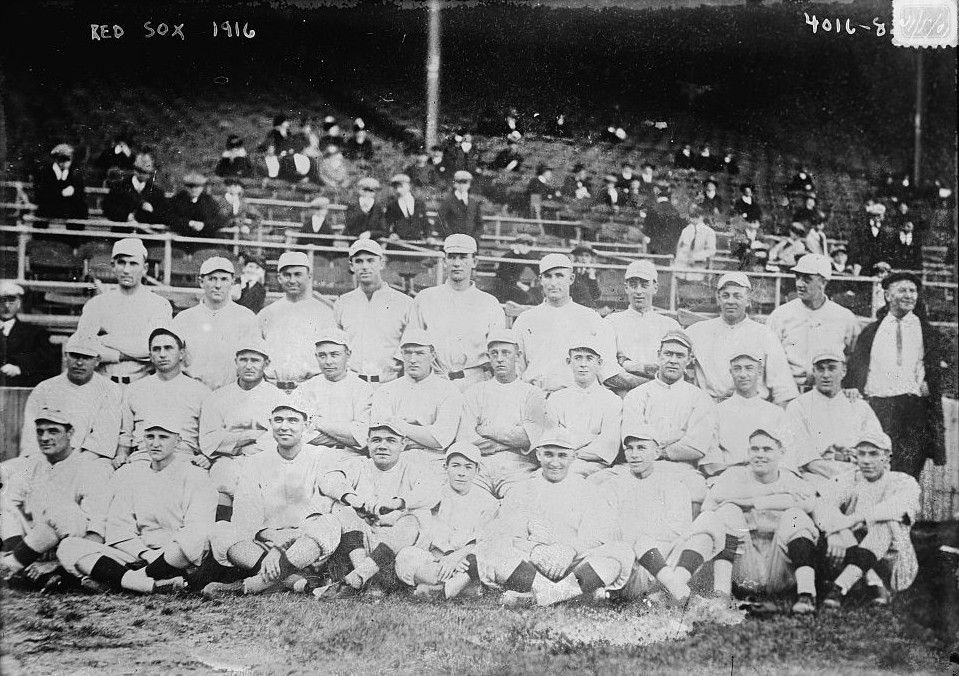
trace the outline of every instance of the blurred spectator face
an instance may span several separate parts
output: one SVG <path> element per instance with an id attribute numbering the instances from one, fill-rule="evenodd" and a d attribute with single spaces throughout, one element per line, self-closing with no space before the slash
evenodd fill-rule
<path id="1" fill-rule="evenodd" d="M 291 124 L 289 120 L 283 120 L 280 124 L 276 126 L 276 129 L 280 131 L 282 134 L 286 135 L 291 127 Z"/>
<path id="2" fill-rule="evenodd" d="M 191 200 L 197 200 L 202 194 L 204 192 L 205 186 L 201 185 L 187 185 L 186 188 Z"/>
<path id="3" fill-rule="evenodd" d="M 730 324 L 734 324 L 741 321 L 746 317 L 746 313 L 749 303 L 748 289 L 735 284 L 727 284 L 717 292 L 717 300 L 724 320 Z"/>
<path id="4" fill-rule="evenodd" d="M 265 369 L 269 362 L 267 358 L 258 352 L 245 350 L 236 355 L 235 360 L 238 380 L 242 383 L 249 386 L 254 386 L 263 381 Z"/>
<path id="5" fill-rule="evenodd" d="M 467 180 L 460 179 L 454 181 L 454 186 L 457 192 L 466 192 L 470 189 L 471 185 L 471 181 Z"/>
<path id="6" fill-rule="evenodd" d="M 250 279 L 255 279 L 262 282 L 265 277 L 265 271 L 257 262 L 250 261 L 245 264 L 243 268 L 243 277 Z"/>
<path id="7" fill-rule="evenodd" d="M 742 396 L 749 397 L 753 396 L 756 392 L 760 371 L 760 364 L 751 358 L 744 356 L 739 356 L 730 363 L 730 371 L 736 392 Z"/>
<path id="8" fill-rule="evenodd" d="M 231 199 L 235 201 L 240 199 L 242 197 L 244 189 L 242 184 L 236 183 L 232 183 L 226 186 L 226 195 L 230 196 Z"/>
<path id="9" fill-rule="evenodd" d="M 514 241 L 513 245 L 513 249 L 518 253 L 527 254 L 531 251 L 532 247 L 532 243 L 527 240 L 518 240 L 520 239 Z"/>
<path id="10" fill-rule="evenodd" d="M 816 205 L 816 200 L 813 198 L 806 198 L 805 203 L 805 205 L 806 209 L 811 210 L 815 209 Z"/>
<path id="11" fill-rule="evenodd" d="M 321 371 L 326 379 L 331 382 L 338 382 L 346 375 L 347 369 L 347 362 L 349 358 L 350 352 L 345 346 L 339 344 L 328 342 L 323 342 L 315 346 L 315 355 Z"/>
<path id="12" fill-rule="evenodd" d="M 555 268 L 541 273 L 540 278 L 544 295 L 547 300 L 554 302 L 560 302 L 569 298 L 569 293 L 570 287 L 574 279 L 574 275 L 572 270 L 567 268 Z"/>
<path id="13" fill-rule="evenodd" d="M 138 257 L 125 255 L 119 255 L 113 258 L 113 266 L 114 272 L 121 287 L 128 288 L 133 288 L 139 285 L 142 279 L 145 269 L 145 262 Z"/>
<path id="14" fill-rule="evenodd" d="M 838 269 L 844 270 L 847 264 L 848 260 L 848 255 L 846 251 L 842 250 L 838 250 L 833 253 L 832 257 L 836 265 L 834 266 Z"/>
<path id="15" fill-rule="evenodd" d="M 0 296 L 0 321 L 7 321 L 16 317 L 20 311 L 21 305 L 21 296 L 12 294 L 8 295 Z"/>
<path id="16" fill-rule="evenodd" d="M 416 165 L 421 167 L 425 166 L 429 158 L 429 154 L 425 152 L 418 152 L 415 156 Z"/>
<path id="17" fill-rule="evenodd" d="M 742 189 L 742 192 L 743 196 L 748 197 L 752 197 L 753 193 L 752 188 L 747 186 Z"/>
<path id="18" fill-rule="evenodd" d="M 376 194 L 376 189 L 369 187 L 361 187 L 359 190 L 361 197 L 374 198 Z"/>
<path id="19" fill-rule="evenodd" d="M 647 280 L 636 277 L 625 280 L 625 288 L 630 307 L 637 312 L 644 312 L 648 310 L 652 307 L 653 298 L 658 291 L 658 281 L 654 280 Z"/>
<path id="20" fill-rule="evenodd" d="M 445 258 L 450 280 L 456 282 L 461 282 L 469 279 L 476 264 L 475 258 L 472 254 L 464 253 L 447 253 Z"/>
<path id="21" fill-rule="evenodd" d="M 841 362 L 834 360 L 824 359 L 813 365 L 813 375 L 816 390 L 829 397 L 836 396 L 841 390 L 841 383 L 846 371 L 845 365 Z"/>
<path id="22" fill-rule="evenodd" d="M 714 196 L 716 193 L 716 186 L 711 183 L 707 183 L 705 187 L 705 194 L 710 197 Z"/>
<path id="23" fill-rule="evenodd" d="M 907 280 L 901 280 L 889 285 L 889 287 L 885 292 L 886 301 L 890 311 L 894 316 L 899 317 L 903 316 L 909 312 L 914 311 L 918 300 L 918 290 L 914 282 Z"/>
<path id="24" fill-rule="evenodd" d="M 409 183 L 405 182 L 399 182 L 391 184 L 391 185 L 397 197 L 404 197 L 411 192 L 411 187 Z"/>
<path id="25" fill-rule="evenodd" d="M 553 173 L 551 169 L 546 169 L 541 175 L 544 181 L 548 183 L 552 181 L 553 175 Z"/>
<path id="26" fill-rule="evenodd" d="M 434 163 L 440 164 L 444 157 L 444 152 L 440 149 L 436 149 L 431 152 L 431 157 Z"/>
<path id="27" fill-rule="evenodd" d="M 278 274 L 278 280 L 283 288 L 287 297 L 291 299 L 298 299 L 303 297 L 310 291 L 312 283 L 312 277 L 309 269 L 304 266 L 291 265 L 283 268 Z"/>
<path id="28" fill-rule="evenodd" d="M 85 384 L 91 380 L 95 370 L 101 361 L 99 357 L 79 353 L 67 352 L 65 356 L 66 368 L 66 374 L 69 380 L 73 383 L 79 385 Z"/>
<path id="29" fill-rule="evenodd" d="M 356 131 L 354 135 L 356 142 L 360 143 L 364 143 L 366 139 L 366 129 L 361 129 Z"/>
<path id="30" fill-rule="evenodd" d="M 200 276 L 200 286 L 203 291 L 204 298 L 214 304 L 219 304 L 225 302 L 228 297 L 233 284 L 233 276 L 229 273 L 225 271 L 214 271 L 206 275 Z"/>
<path id="31" fill-rule="evenodd" d="M 914 230 L 914 223 L 911 221 L 907 221 L 902 224 L 901 227 L 902 232 L 908 233 L 912 233 Z"/>
<path id="32" fill-rule="evenodd" d="M 651 179 L 653 175 L 653 171 L 652 167 L 643 167 L 642 172 L 641 172 L 644 177 L 646 177 L 646 181 Z"/>
<path id="33" fill-rule="evenodd" d="M 356 277 L 358 282 L 362 284 L 371 284 L 380 280 L 384 264 L 383 258 L 374 254 L 366 252 L 359 252 L 350 259 L 350 269 Z"/>
<path id="34" fill-rule="evenodd" d="M 820 275 L 803 273 L 796 273 L 796 289 L 798 297 L 805 303 L 816 302 L 824 298 L 825 295 L 826 279 Z"/>
<path id="35" fill-rule="evenodd" d="M 54 158 L 56 164 L 63 170 L 69 169 L 72 164 L 72 157 L 67 155 L 58 155 Z"/>
<path id="36" fill-rule="evenodd" d="M 641 181 L 638 179 L 634 179 L 630 181 L 630 192 L 635 194 L 639 192 L 641 187 Z"/>

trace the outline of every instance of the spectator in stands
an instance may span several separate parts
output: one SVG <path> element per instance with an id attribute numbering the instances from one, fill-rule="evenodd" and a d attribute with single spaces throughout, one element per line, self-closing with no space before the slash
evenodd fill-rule
<path id="1" fill-rule="evenodd" d="M 501 172 L 520 172 L 522 168 L 524 157 L 519 151 L 519 135 L 510 135 L 507 139 L 505 148 L 498 153 L 490 165 L 491 169 Z"/>
<path id="2" fill-rule="evenodd" d="M 147 153 L 139 153 L 133 163 L 133 176 L 124 177 L 111 185 L 109 191 L 102 204 L 104 217 L 112 221 L 137 223 L 143 225 L 165 225 L 168 221 L 168 202 L 164 190 L 155 183 L 156 170 L 152 156 Z"/>
<path id="3" fill-rule="evenodd" d="M 297 134 L 299 138 L 298 149 L 299 147 L 299 153 L 309 158 L 312 166 L 315 166 L 321 156 L 320 141 L 320 136 L 316 131 L 315 118 L 311 117 L 302 117 L 300 124 L 300 128 Z"/>
<path id="4" fill-rule="evenodd" d="M 561 191 L 563 198 L 571 202 L 574 201 L 585 205 L 591 198 L 591 187 L 586 168 L 583 163 L 579 162 L 573 166 L 571 173 L 567 174 Z"/>
<path id="5" fill-rule="evenodd" d="M 885 221 L 886 206 L 870 198 L 865 206 L 866 218 L 855 226 L 850 236 L 849 247 L 849 260 L 853 267 L 853 274 L 858 275 L 873 276 L 877 270 L 877 264 L 890 262 L 894 240 L 888 231 Z"/>
<path id="6" fill-rule="evenodd" d="M 237 304 L 248 308 L 257 315 L 263 307 L 266 297 L 265 278 L 266 270 L 265 261 L 261 258 L 254 256 L 246 256 L 239 280 L 231 290 L 231 297 Z"/>
<path id="7" fill-rule="evenodd" d="M 646 190 L 640 175 L 634 175 L 633 179 L 630 183 L 629 189 L 623 201 L 623 206 L 632 209 L 639 209 L 645 205 L 650 198 L 651 193 Z"/>
<path id="8" fill-rule="evenodd" d="M 806 231 L 803 223 L 793 222 L 789 228 L 789 235 L 774 245 L 769 251 L 768 260 L 769 264 L 778 266 L 782 269 L 789 269 L 796 265 L 798 259 L 807 253 L 805 242 Z"/>
<path id="9" fill-rule="evenodd" d="M 442 188 L 446 186 L 455 171 L 450 160 L 446 156 L 444 148 L 440 145 L 433 145 L 430 150 L 429 166 L 431 173 L 429 178 L 428 185 L 438 188 Z"/>
<path id="10" fill-rule="evenodd" d="M 426 239 L 430 234 L 430 228 L 426 213 L 426 205 L 421 201 L 415 199 L 411 191 L 410 177 L 404 174 L 398 174 L 391 178 L 390 183 L 395 195 L 394 199 L 386 206 L 384 213 L 384 222 L 391 237 L 406 240 L 419 240 Z"/>
<path id="11" fill-rule="evenodd" d="M 740 171 L 737 158 L 731 152 L 727 152 L 723 158 L 723 164 L 726 174 L 732 176 L 739 175 Z"/>
<path id="12" fill-rule="evenodd" d="M 415 188 L 424 188 L 432 185 L 433 170 L 430 158 L 430 154 L 423 145 L 417 145 L 413 151 L 414 161 L 404 169 L 403 173 L 411 177 L 411 185 Z"/>
<path id="13" fill-rule="evenodd" d="M 613 214 L 619 214 L 624 202 L 618 189 L 618 177 L 614 174 L 606 174 L 604 177 L 604 185 L 598 196 L 598 202 Z"/>
<path id="14" fill-rule="evenodd" d="M 94 165 L 108 181 L 121 176 L 132 170 L 136 156 L 133 149 L 132 139 L 126 134 L 116 134 L 109 146 L 105 148 L 94 163 Z"/>
<path id="15" fill-rule="evenodd" d="M 483 206 L 486 202 L 484 197 L 470 193 L 473 177 L 468 171 L 456 171 L 453 177 L 454 185 L 453 189 L 440 204 L 438 210 L 439 225 L 438 229 L 441 235 L 445 237 L 456 233 L 467 234 L 478 240 L 482 237 L 484 225 L 483 220 Z"/>
<path id="16" fill-rule="evenodd" d="M 374 157 L 375 152 L 371 139 L 369 138 L 365 123 L 361 118 L 356 118 L 353 125 L 353 136 L 346 142 L 345 151 L 345 156 L 352 161 L 371 161 Z"/>
<path id="17" fill-rule="evenodd" d="M 701 148 L 699 154 L 694 163 L 694 168 L 701 172 L 714 173 L 722 169 L 722 159 L 714 155 L 708 145 L 704 144 Z"/>
<path id="18" fill-rule="evenodd" d="M 747 221 L 762 221 L 762 211 L 754 194 L 755 188 L 754 184 L 750 183 L 745 183 L 740 186 L 741 194 L 734 207 L 734 211 Z"/>
<path id="19" fill-rule="evenodd" d="M 927 224 L 922 220 L 917 212 L 913 210 L 908 202 L 904 200 L 900 200 L 897 205 L 891 220 L 894 227 L 901 228 L 901 225 L 906 222 L 912 222 L 914 226 L 914 230 L 922 234 L 927 230 Z"/>
<path id="20" fill-rule="evenodd" d="M 19 318 L 24 290 L 21 286 L 11 281 L 1 281 L 0 286 L 0 366 L 0 387 L 32 387 L 56 374 L 59 369 L 56 351 L 50 342 L 50 338 L 47 332 L 42 326 L 24 322 Z"/>
<path id="21" fill-rule="evenodd" d="M 706 269 L 710 267 L 711 261 L 715 256 L 717 250 L 716 233 L 705 221 L 705 213 L 699 205 L 694 203 L 689 206 L 689 223 L 681 232 L 677 244 L 674 263 L 677 268 L 697 268 Z M 683 276 L 688 280 L 702 280 L 703 276 L 695 273 L 689 273 Z"/>
<path id="22" fill-rule="evenodd" d="M 218 176 L 224 178 L 253 178 L 253 166 L 244 146 L 244 140 L 236 134 L 230 134 L 227 140 L 226 147 L 219 160 L 214 173 Z"/>
<path id="23" fill-rule="evenodd" d="M 570 296 L 575 303 L 594 309 L 602 294 L 597 277 L 597 269 L 590 266 L 598 261 L 595 251 L 589 245 L 581 244 L 572 250 L 570 255 L 574 264 L 574 280 L 570 287 Z"/>
<path id="24" fill-rule="evenodd" d="M 479 150 L 473 143 L 472 135 L 467 132 L 461 132 L 454 136 L 454 143 L 449 151 L 449 156 L 448 160 L 451 172 L 462 171 L 467 171 L 474 174 L 477 172 L 479 160 Z"/>
<path id="25" fill-rule="evenodd" d="M 608 143 L 615 145 L 622 143 L 628 136 L 626 130 L 618 124 L 614 124 L 606 125 L 606 127 L 602 132 L 600 138 L 602 142 Z"/>
<path id="26" fill-rule="evenodd" d="M 529 218 L 543 219 L 542 210 L 544 204 L 555 204 L 555 198 L 559 197 L 561 193 L 552 184 L 552 167 L 545 164 L 539 164 L 536 169 L 536 176 L 529 181 L 526 190 L 529 206 Z"/>
<path id="27" fill-rule="evenodd" d="M 317 177 L 321 185 L 332 188 L 338 192 L 347 188 L 349 181 L 348 165 L 338 145 L 328 142 L 324 147 L 323 156 L 317 166 Z"/>
<path id="28" fill-rule="evenodd" d="M 628 195 L 630 185 L 636 175 L 635 168 L 635 163 L 631 160 L 628 159 L 622 162 L 620 173 L 616 175 L 617 181 L 617 188 L 624 198 Z"/>
<path id="29" fill-rule="evenodd" d="M 839 244 L 832 249 L 831 253 L 832 267 L 834 275 L 849 275 L 854 274 L 852 264 L 849 265 L 847 248 L 845 245 Z"/>
<path id="30" fill-rule="evenodd" d="M 824 219 L 813 223 L 810 227 L 809 231 L 805 239 L 806 248 L 809 253 L 813 253 L 821 255 L 830 255 L 830 250 L 828 240 L 825 231 L 825 227 L 826 223 Z"/>
<path id="31" fill-rule="evenodd" d="M 376 194 L 380 187 L 379 182 L 374 178 L 366 177 L 357 181 L 358 196 L 357 200 L 347 205 L 345 216 L 345 227 L 344 234 L 357 239 L 364 238 L 380 239 L 388 235 L 384 220 L 384 209 L 376 200 Z M 424 154 L 424 163 L 426 158 Z"/>
<path id="32" fill-rule="evenodd" d="M 784 188 L 786 192 L 799 192 L 808 193 L 814 191 L 815 187 L 812 175 L 805 166 L 800 165 L 788 184 Z"/>
<path id="33" fill-rule="evenodd" d="M 309 205 L 309 210 L 304 210 L 302 224 L 298 233 L 288 233 L 292 243 L 313 244 L 325 244 L 321 240 L 310 237 L 301 237 L 297 235 L 333 235 L 334 231 L 329 213 L 330 199 L 320 196 L 311 201 Z"/>
<path id="34" fill-rule="evenodd" d="M 816 198 L 814 194 L 807 194 L 804 200 L 803 206 L 795 211 L 792 217 L 792 221 L 802 223 L 809 228 L 826 221 L 826 215 L 818 208 Z"/>
<path id="35" fill-rule="evenodd" d="M 899 226 L 897 237 L 893 242 L 890 265 L 895 269 L 921 271 L 923 267 L 922 236 L 920 232 L 916 231 L 914 223 L 910 221 L 902 221 Z"/>
<path id="36" fill-rule="evenodd" d="M 288 117 L 284 114 L 279 114 L 274 117 L 273 126 L 262 145 L 268 178 L 277 178 L 285 180 L 299 180 L 298 172 L 293 160 L 293 156 L 297 148 L 297 143 L 290 131 L 291 123 Z"/>
<path id="37" fill-rule="evenodd" d="M 541 300 L 535 285 L 536 276 L 535 271 L 539 258 L 530 252 L 537 240 L 529 233 L 522 232 L 517 234 L 510 249 L 501 255 L 504 258 L 528 261 L 530 263 L 512 262 L 500 262 L 497 269 L 497 298 L 502 302 L 512 302 L 521 305 L 537 305 Z"/>
<path id="38" fill-rule="evenodd" d="M 749 270 L 764 269 L 768 258 L 768 247 L 761 237 L 758 221 L 746 221 L 738 216 L 730 222 L 733 235 L 730 245 L 732 255 L 740 261 L 740 270 Z"/>
<path id="39" fill-rule="evenodd" d="M 244 198 L 244 188 L 241 182 L 236 177 L 231 177 L 224 180 L 225 190 L 220 207 L 220 214 L 221 222 L 225 228 L 235 228 L 245 237 L 256 240 L 263 240 L 262 214 Z"/>
<path id="40" fill-rule="evenodd" d="M 206 192 L 207 178 L 197 172 L 189 172 L 183 179 L 184 188 L 175 195 L 170 201 L 169 225 L 173 231 L 181 236 L 207 238 L 216 237 L 222 225 L 221 213 L 213 197 Z M 194 250 L 203 245 L 182 245 L 185 250 Z"/>
<path id="41" fill-rule="evenodd" d="M 88 213 L 83 176 L 73 167 L 74 149 L 70 144 L 62 143 L 54 147 L 51 153 L 52 161 L 41 168 L 35 178 L 35 201 L 37 205 L 36 217 L 46 219 L 87 219 Z M 66 227 L 71 230 L 83 230 L 83 225 L 70 224 Z"/>
<path id="42" fill-rule="evenodd" d="M 648 194 L 652 194 L 652 190 L 656 183 L 656 166 L 648 161 L 644 161 L 641 166 L 638 176 L 643 191 Z"/>
<path id="43" fill-rule="evenodd" d="M 662 255 L 675 255 L 680 234 L 686 224 L 672 202 L 668 186 L 664 185 L 658 185 L 654 187 L 655 202 L 648 210 L 643 228 L 645 234 L 649 239 L 647 247 L 651 253 Z"/>
<path id="44" fill-rule="evenodd" d="M 323 121 L 322 128 L 324 133 L 320 140 L 320 146 L 325 148 L 329 145 L 335 145 L 339 150 L 345 145 L 345 140 L 342 134 L 342 130 L 336 119 L 331 115 L 327 115 Z"/>
<path id="45" fill-rule="evenodd" d="M 704 188 L 698 201 L 708 222 L 714 222 L 723 218 L 725 210 L 725 206 L 723 200 L 717 191 L 717 184 L 714 178 L 707 178 L 704 183 Z"/>
<path id="46" fill-rule="evenodd" d="M 684 143 L 682 147 L 678 150 L 674 156 L 673 164 L 675 169 L 682 170 L 691 170 L 694 166 L 694 160 L 690 143 Z"/>

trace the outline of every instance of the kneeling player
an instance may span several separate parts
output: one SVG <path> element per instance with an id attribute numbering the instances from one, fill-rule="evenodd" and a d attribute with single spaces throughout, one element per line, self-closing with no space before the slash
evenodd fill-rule
<path id="1" fill-rule="evenodd" d="M 128 464 L 115 472 L 113 499 L 107 512 L 104 544 L 76 537 L 67 538 L 58 546 L 57 555 L 64 568 L 78 576 L 89 576 L 93 581 L 135 592 L 149 593 L 186 587 L 183 576 L 190 567 L 199 565 L 207 550 L 217 505 L 217 492 L 205 471 L 192 464 L 189 457 L 175 453 L 179 440 L 178 422 L 155 418 L 145 421 L 143 438 L 149 461 Z"/>
<path id="2" fill-rule="evenodd" d="M 337 500 L 342 533 L 337 560 L 331 563 L 334 578 L 349 569 L 332 587 L 313 592 L 319 598 L 341 598 L 355 595 L 366 588 L 378 594 L 396 587 L 395 556 L 402 548 L 415 545 L 422 529 L 417 514 L 434 507 L 440 499 L 441 480 L 430 462 L 421 453 L 403 452 L 406 440 L 390 423 L 376 422 L 371 425 L 368 440 L 369 458 L 357 458 L 341 469 L 332 471 L 320 479 L 319 485 L 323 494 Z"/>
<path id="3" fill-rule="evenodd" d="M 285 583 L 295 591 L 306 591 L 308 578 L 299 574 L 309 568 L 324 564 L 339 544 L 340 524 L 332 512 L 332 501 L 318 493 L 317 481 L 330 467 L 323 449 L 302 443 L 309 413 L 307 404 L 294 396 L 275 405 L 271 413 L 270 423 L 276 444 L 276 450 L 266 450 L 248 457 L 241 471 L 234 500 L 232 522 L 218 522 L 213 542 L 214 556 L 218 563 L 230 565 L 250 575 L 244 580 L 227 583 L 211 581 L 202 592 L 207 596 L 229 591 L 242 591 L 247 594 L 260 593 Z"/>
<path id="4" fill-rule="evenodd" d="M 822 604 L 829 608 L 839 608 L 851 588 L 864 576 L 872 602 L 878 605 L 888 605 L 890 594 L 874 567 L 880 562 L 891 564 L 890 585 L 895 592 L 907 589 L 915 579 L 918 569 L 916 555 L 909 536 L 910 526 L 919 508 L 920 488 L 916 480 L 907 474 L 889 470 L 891 441 L 885 433 L 866 432 L 855 446 L 857 470 L 839 476 L 822 488 L 816 511 L 817 520 L 827 539 L 827 557 L 834 566 L 843 566 Z"/>
<path id="5" fill-rule="evenodd" d="M 724 595 L 730 595 L 732 579 L 748 590 L 775 593 L 787 590 L 795 580 L 798 598 L 792 609 L 795 614 L 815 613 L 815 544 L 818 538 L 818 531 L 810 515 L 815 503 L 815 488 L 791 471 L 779 467 L 785 453 L 781 440 L 772 433 L 759 428 L 750 435 L 746 466 L 729 467 L 708 490 L 700 521 L 715 520 L 722 524 L 727 535 L 726 547 L 714 563 L 715 588 Z"/>
<path id="6" fill-rule="evenodd" d="M 436 597 L 449 599 L 455 597 L 473 581 L 478 581 L 478 570 L 474 550 L 476 541 L 483 529 L 495 515 L 500 503 L 489 493 L 473 485 L 482 457 L 480 450 L 472 444 L 460 442 L 453 444 L 446 452 L 447 483 L 442 488 L 438 504 L 429 513 L 420 516 L 423 532 L 417 546 L 405 547 L 397 553 L 395 565 L 397 577 L 407 585 L 416 586 L 414 595 Z"/>
<path id="7" fill-rule="evenodd" d="M 629 581 L 622 591 L 622 595 L 632 599 L 641 598 L 654 590 L 658 582 L 676 602 L 682 603 L 691 596 L 689 581 L 704 562 L 719 553 L 725 542 L 722 533 L 716 529 L 692 529 L 692 498 L 684 483 L 672 473 L 658 471 L 656 461 L 662 452 L 656 430 L 642 423 L 627 423 L 623 431 L 623 439 L 626 467 L 614 468 L 615 475 L 601 486 L 617 518 L 621 539 L 632 551 L 636 561 Z"/>
<path id="8" fill-rule="evenodd" d="M 102 544 L 104 523 L 110 499 L 109 482 L 113 474 L 112 468 L 91 454 L 83 453 L 72 447 L 73 426 L 60 410 L 41 409 L 35 420 L 36 437 L 40 452 L 25 459 L 23 470 L 0 493 L 0 533 L 5 554 L 0 560 L 0 577 L 5 578 L 18 573 L 39 586 L 52 585 L 58 577 L 55 573 L 56 561 L 49 561 L 59 543 L 67 537 L 81 537 Z"/>
<path id="9" fill-rule="evenodd" d="M 506 589 L 501 599 L 505 605 L 552 604 L 584 595 L 605 598 L 607 591 L 622 588 L 630 576 L 634 554 L 623 543 L 613 543 L 613 515 L 601 493 L 581 476 L 569 471 L 577 455 L 569 439 L 558 429 L 537 443 L 536 452 L 541 468 L 533 477 L 514 486 L 502 504 L 498 518 L 490 525 L 489 534 L 478 546 L 477 556 L 481 578 L 485 584 Z"/>

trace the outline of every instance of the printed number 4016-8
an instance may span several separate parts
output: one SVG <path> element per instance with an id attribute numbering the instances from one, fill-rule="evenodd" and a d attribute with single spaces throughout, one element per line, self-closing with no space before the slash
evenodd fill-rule
<path id="1" fill-rule="evenodd" d="M 875 34 L 881 38 L 886 32 L 885 23 L 880 21 L 878 18 L 874 18 L 871 25 L 862 24 L 854 25 L 851 19 L 847 18 L 845 20 L 838 18 L 833 19 L 825 18 L 820 21 L 815 14 L 811 15 L 804 12 L 805 23 L 812 27 L 812 33 L 816 34 L 820 29 L 824 32 L 844 33 L 851 35 L 857 33 L 857 28 L 868 31 L 872 31 L 875 27 Z"/>
<path id="2" fill-rule="evenodd" d="M 218 32 L 222 31 L 228 37 L 238 37 L 253 38 L 256 34 L 255 29 L 249 28 L 248 23 L 244 23 L 241 30 L 239 22 L 231 22 L 227 21 L 220 24 L 213 22 L 213 37 L 218 37 Z"/>

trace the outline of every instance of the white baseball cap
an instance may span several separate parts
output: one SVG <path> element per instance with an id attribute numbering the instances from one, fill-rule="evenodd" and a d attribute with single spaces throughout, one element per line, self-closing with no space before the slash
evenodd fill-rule
<path id="1" fill-rule="evenodd" d="M 556 428 L 546 432 L 543 437 L 538 440 L 533 447 L 534 450 L 542 447 L 551 446 L 573 450 L 576 450 L 565 428 Z"/>
<path id="2" fill-rule="evenodd" d="M 658 444 L 660 443 L 660 435 L 654 427 L 646 423 L 639 421 L 634 421 L 624 424 L 622 428 L 621 439 L 623 443 L 629 438 L 635 438 L 641 440 L 650 440 Z"/>
<path id="3" fill-rule="evenodd" d="M 445 457 L 447 460 L 453 455 L 460 455 L 464 457 L 468 460 L 478 465 L 482 459 L 481 451 L 473 444 L 465 442 L 455 442 L 445 451 Z"/>
<path id="4" fill-rule="evenodd" d="M 224 257 L 215 256 L 205 260 L 201 265 L 199 275 L 202 276 L 218 271 L 226 272 L 232 275 L 236 273 L 232 261 Z"/>
<path id="5" fill-rule="evenodd" d="M 796 266 L 791 269 L 792 273 L 811 274 L 815 274 L 823 277 L 827 280 L 831 279 L 832 275 L 832 267 L 830 257 L 819 254 L 806 254 L 800 258 Z"/>
<path id="6" fill-rule="evenodd" d="M 732 284 L 743 287 L 747 289 L 751 289 L 751 283 L 748 277 L 745 273 L 738 271 L 732 271 L 724 274 L 719 278 L 716 289 L 718 291 L 722 289 L 728 284 Z"/>
<path id="7" fill-rule="evenodd" d="M 349 349 L 349 338 L 345 332 L 337 328 L 329 328 L 319 333 L 314 341 L 314 345 L 318 345 L 322 343 L 330 343 L 343 346 Z"/>
<path id="8" fill-rule="evenodd" d="M 573 269 L 573 264 L 570 258 L 566 254 L 550 253 L 543 257 L 539 264 L 539 272 L 542 274 L 550 270 L 557 268 L 562 268 Z"/>
<path id="9" fill-rule="evenodd" d="M 459 233 L 455 233 L 447 237 L 444 242 L 443 248 L 446 253 L 454 253 L 475 254 L 478 249 L 477 241 L 472 237 L 468 235 Z"/>
<path id="10" fill-rule="evenodd" d="M 277 268 L 279 271 L 286 267 L 295 266 L 299 266 L 306 267 L 312 271 L 313 265 L 311 257 L 303 252 L 284 252 L 279 258 Z"/>
<path id="11" fill-rule="evenodd" d="M 408 345 L 425 346 L 434 347 L 433 341 L 429 334 L 424 330 L 416 328 L 408 328 L 401 339 L 400 347 L 404 347 Z"/>
<path id="12" fill-rule="evenodd" d="M 592 334 L 585 333 L 573 337 L 568 344 L 568 350 L 582 349 L 586 349 L 595 353 L 596 355 L 601 356 L 599 342 L 596 336 Z"/>
<path id="13" fill-rule="evenodd" d="M 7 280 L 2 280 L 0 283 L 0 296 L 22 296 L 25 292 L 22 286 L 21 286 L 15 282 Z"/>
<path id="14" fill-rule="evenodd" d="M 649 281 L 658 281 L 658 272 L 654 264 L 650 260 L 642 259 L 632 261 L 626 269 L 624 279 L 628 280 L 632 278 L 637 278 Z"/>
<path id="15" fill-rule="evenodd" d="M 504 343 L 519 346 L 520 342 L 518 333 L 512 329 L 492 329 L 487 336 L 487 346 L 491 345 L 494 343 Z"/>
<path id="16" fill-rule="evenodd" d="M 255 335 L 250 334 L 243 337 L 237 344 L 235 355 L 238 355 L 243 352 L 254 352 L 263 356 L 268 360 L 270 357 L 268 348 L 264 340 Z"/>
<path id="17" fill-rule="evenodd" d="M 93 357 L 100 355 L 101 342 L 95 337 L 73 333 L 68 339 L 63 349 L 64 354 L 73 353 Z"/>
<path id="18" fill-rule="evenodd" d="M 121 255 L 141 257 L 143 261 L 147 261 L 148 253 L 142 240 L 138 238 L 126 238 L 115 241 L 112 250 L 111 259 Z"/>
<path id="19" fill-rule="evenodd" d="M 383 257 L 384 255 L 383 249 L 377 241 L 369 238 L 364 238 L 354 241 L 350 246 L 348 256 L 351 258 L 361 252 L 366 252 L 378 256 Z"/>

